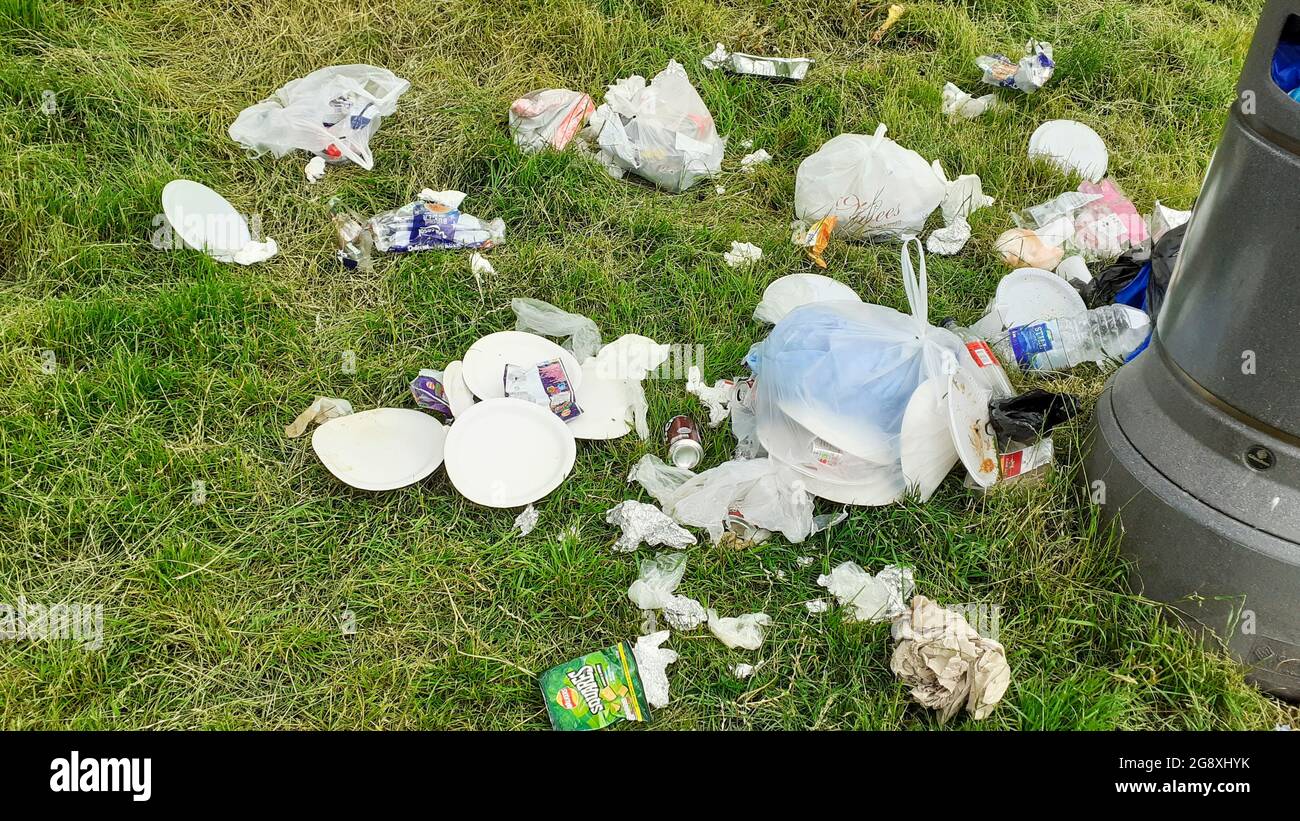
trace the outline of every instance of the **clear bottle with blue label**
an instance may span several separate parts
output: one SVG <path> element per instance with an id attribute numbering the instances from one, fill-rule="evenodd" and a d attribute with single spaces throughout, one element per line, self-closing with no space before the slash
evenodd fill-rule
<path id="1" fill-rule="evenodd" d="M 1013 328 L 991 341 L 1001 360 L 1024 370 L 1050 371 L 1070 369 L 1084 362 L 1121 361 L 1143 344 L 1150 332 L 1150 320 L 1143 311 L 1123 305 L 1107 305 L 1073 317 L 1052 319 Z"/>

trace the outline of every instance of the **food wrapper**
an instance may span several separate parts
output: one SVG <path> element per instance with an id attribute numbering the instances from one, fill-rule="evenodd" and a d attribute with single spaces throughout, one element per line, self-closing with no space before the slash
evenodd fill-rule
<path id="1" fill-rule="evenodd" d="M 486 221 L 460 211 L 459 206 L 465 195 L 455 191 L 434 192 L 426 189 L 420 193 L 420 198 L 401 207 L 376 215 L 369 220 L 368 227 L 375 248 L 382 252 L 398 253 L 469 248 L 485 250 L 504 242 L 505 226 L 501 219 Z"/>
<path id="2" fill-rule="evenodd" d="M 827 265 L 823 258 L 823 254 L 838 220 L 837 216 L 829 215 L 809 225 L 800 221 L 795 223 L 792 243 L 806 248 L 808 257 L 817 267 L 825 269 Z"/>
<path id="3" fill-rule="evenodd" d="M 558 730 L 595 730 L 623 721 L 649 721 L 650 707 L 640 675 L 635 652 L 629 642 L 621 642 L 613 646 L 586 654 L 546 671 L 540 678 L 540 687 L 553 729 Z"/>
<path id="4" fill-rule="evenodd" d="M 504 373 L 504 388 L 506 397 L 521 399 L 547 408 L 564 421 L 571 421 L 581 415 L 582 411 L 576 402 L 570 380 L 561 359 L 544 361 L 532 367 L 507 364 Z"/>
<path id="5" fill-rule="evenodd" d="M 730 52 L 719 42 L 711 54 L 702 59 L 701 64 L 712 70 L 722 69 L 731 73 L 790 80 L 803 80 L 814 61 L 808 58 L 763 57 L 739 52 Z"/>
<path id="6" fill-rule="evenodd" d="M 434 411 L 449 418 L 453 415 L 444 387 L 444 372 L 431 369 L 422 369 L 410 384 L 410 391 L 413 398 L 419 407 Z"/>
<path id="7" fill-rule="evenodd" d="M 976 63 L 983 71 L 983 83 L 1001 87 L 1014 88 L 1026 93 L 1031 93 L 1042 87 L 1051 77 L 1056 66 L 1052 58 L 1053 48 L 1051 44 L 1030 39 L 1026 45 L 1026 55 L 1015 64 L 1003 54 L 985 55 L 977 58 Z"/>
<path id="8" fill-rule="evenodd" d="M 613 546 L 616 552 L 633 552 L 643 543 L 652 546 L 663 546 L 681 549 L 696 544 L 696 538 L 654 505 L 633 500 L 625 500 L 606 512 L 606 522 L 619 526 L 623 532 Z"/>

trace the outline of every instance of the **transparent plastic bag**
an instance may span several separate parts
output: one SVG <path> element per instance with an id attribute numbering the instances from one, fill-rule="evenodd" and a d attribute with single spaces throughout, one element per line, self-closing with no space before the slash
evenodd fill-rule
<path id="1" fill-rule="evenodd" d="M 796 475 L 766 458 L 729 461 L 693 477 L 678 487 L 664 505 L 664 511 L 681 524 L 706 529 L 715 544 L 722 538 L 728 516 L 738 517 L 756 528 L 781 533 L 790 543 L 800 543 L 814 531 L 813 501 Z"/>
<path id="2" fill-rule="evenodd" d="M 541 300 L 526 298 L 513 298 L 510 304 L 517 317 L 516 330 L 552 337 L 568 337 L 560 344 L 581 362 L 596 354 L 601 347 L 601 334 L 595 322 L 587 317 L 567 312 Z"/>
<path id="3" fill-rule="evenodd" d="M 269 153 L 281 157 L 295 150 L 306 150 L 333 162 L 353 162 L 369 171 L 374 165 L 368 142 L 383 118 L 395 112 L 398 99 L 410 86 L 409 82 L 382 68 L 361 64 L 327 67 L 287 83 L 266 99 L 241 111 L 228 132 L 231 138 L 256 154 Z"/>
<path id="4" fill-rule="evenodd" d="M 590 119 L 589 133 L 595 135 L 599 158 L 613 176 L 620 177 L 626 172 L 634 173 L 669 191 L 679 192 L 720 171 L 726 141 L 718 135 L 712 116 L 679 63 L 672 61 L 647 84 L 642 76 L 634 75 L 609 87 L 604 102 Z"/>
<path id="5" fill-rule="evenodd" d="M 798 308 L 785 317 L 749 357 L 758 383 L 756 402 L 758 438 L 773 460 L 816 482 L 861 488 L 861 494 L 889 502 L 898 499 L 907 487 L 901 465 L 903 417 L 915 390 L 929 378 L 945 383 L 964 353 L 962 340 L 951 332 L 928 324 L 924 252 L 915 237 L 905 242 L 902 255 L 903 277 L 912 314 L 908 315 L 884 306 L 850 301 L 820 302 Z M 919 279 L 912 270 L 910 244 L 915 243 L 920 256 Z"/>
<path id="6" fill-rule="evenodd" d="M 945 186 L 928 163 L 918 154 L 885 137 L 886 126 L 880 123 L 874 135 L 842 134 L 828 141 L 800 164 L 796 175 L 795 214 L 802 220 L 812 222 L 835 215 L 834 235 L 854 239 L 897 239 L 920 232 L 927 218 L 944 200 Z"/>
<path id="7" fill-rule="evenodd" d="M 547 148 L 564 149 L 595 110 L 594 102 L 589 95 L 567 89 L 546 89 L 533 92 L 513 101 L 509 115 L 509 126 L 516 144 L 527 154 Z"/>

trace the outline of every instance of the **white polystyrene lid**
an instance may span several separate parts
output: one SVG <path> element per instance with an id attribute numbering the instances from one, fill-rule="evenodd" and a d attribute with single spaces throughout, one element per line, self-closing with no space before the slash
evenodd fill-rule
<path id="1" fill-rule="evenodd" d="M 831 412 L 822 406 L 785 398 L 779 404 L 780 410 L 798 425 L 848 454 L 870 462 L 884 464 L 894 461 L 897 455 L 891 436 L 866 422 L 845 417 Z"/>
<path id="2" fill-rule="evenodd" d="M 462 377 L 473 393 L 481 399 L 501 398 L 505 397 L 504 384 L 505 365 L 509 364 L 530 367 L 545 361 L 560 359 L 564 366 L 575 394 L 582 383 L 581 367 L 572 354 L 553 342 L 535 334 L 516 331 L 502 331 L 484 336 L 471 345 L 463 359 Z"/>
<path id="3" fill-rule="evenodd" d="M 1002 278 L 996 291 L 995 302 L 1005 327 L 1012 328 L 1050 319 L 1075 316 L 1086 313 L 1087 307 L 1074 287 L 1060 277 L 1049 271 L 1033 268 L 1020 268 Z"/>
<path id="4" fill-rule="evenodd" d="M 844 300 L 861 302 L 860 296 L 848 286 L 825 275 L 809 273 L 798 273 L 782 276 L 768 285 L 755 312 L 756 319 L 774 324 L 794 309 L 806 304 L 825 301 Z"/>
<path id="5" fill-rule="evenodd" d="M 860 506 L 882 506 L 898 501 L 904 495 L 905 487 L 901 477 L 897 474 L 890 475 L 882 471 L 878 480 L 855 484 L 841 484 L 802 474 L 798 477 L 806 491 L 817 497 L 836 503 Z"/>
<path id="6" fill-rule="evenodd" d="M 1108 166 L 1109 155 L 1103 140 L 1093 129 L 1082 123 L 1071 120 L 1051 120 L 1040 125 L 1030 137 L 1028 154 L 1031 159 L 1045 159 L 1066 173 L 1076 172 L 1090 182 L 1097 182 L 1105 176 Z"/>
<path id="7" fill-rule="evenodd" d="M 576 455 L 575 438 L 568 426 L 547 408 L 520 399 L 496 398 L 477 403 L 455 419 L 447 436 L 444 450 L 447 474 L 458 491 L 471 501 L 485 506 L 504 508 L 523 506 L 543 498 L 561 484 L 573 468 Z"/>
<path id="8" fill-rule="evenodd" d="M 589 357 L 582 365 L 583 376 L 581 391 L 575 389 L 575 399 L 582 412 L 577 418 L 567 423 L 570 430 L 577 439 L 606 440 L 622 437 L 632 430 L 632 408 L 627 380 L 605 379 L 599 375 L 600 370 L 595 357 Z"/>
<path id="9" fill-rule="evenodd" d="M 914 392 L 906 408 L 902 422 L 900 452 L 901 469 L 908 485 L 916 489 L 921 501 L 928 501 L 959 458 L 950 427 L 949 407 L 943 392 L 946 388 L 947 377 L 928 378 Z"/>
<path id="10" fill-rule="evenodd" d="M 162 203 L 164 214 L 170 226 L 188 247 L 205 252 L 219 261 L 230 261 L 236 253 L 251 241 L 251 235 L 246 221 L 227 200 L 213 190 L 199 183 L 184 178 L 170 181 L 162 191 Z"/>
<path id="11" fill-rule="evenodd" d="M 951 377 L 948 387 L 948 408 L 951 436 L 958 455 L 974 480 L 983 487 L 989 487 L 998 480 L 998 462 L 995 436 L 988 430 L 990 392 L 976 383 L 963 369 L 959 368 Z"/>
<path id="12" fill-rule="evenodd" d="M 416 410 L 393 408 L 378 408 L 328 420 L 315 430 L 312 437 L 312 446 L 319 459 L 332 474 L 350 486 L 365 490 L 378 491 L 394 489 L 415 483 L 433 473 L 442 462 L 447 429 L 431 416 Z"/>

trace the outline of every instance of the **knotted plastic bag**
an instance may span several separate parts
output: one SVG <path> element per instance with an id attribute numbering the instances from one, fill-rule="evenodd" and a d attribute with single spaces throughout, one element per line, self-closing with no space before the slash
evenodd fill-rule
<path id="1" fill-rule="evenodd" d="M 395 112 L 398 99 L 410 86 L 409 82 L 382 68 L 361 64 L 327 67 L 287 83 L 266 99 L 241 111 L 227 133 L 232 139 L 257 154 L 268 153 L 280 158 L 294 150 L 307 150 L 333 162 L 351 161 L 368 170 L 374 166 L 368 142 L 383 118 Z"/>
<path id="2" fill-rule="evenodd" d="M 920 155 L 885 137 L 886 125 L 880 124 L 873 135 L 842 134 L 828 141 L 800 164 L 796 177 L 795 212 L 800 219 L 812 222 L 835 215 L 834 235 L 854 239 L 900 239 L 920 232 L 927 218 L 942 202 L 945 192 L 944 184 Z"/>
<path id="3" fill-rule="evenodd" d="M 904 415 L 915 391 L 929 378 L 945 385 L 963 353 L 963 343 L 954 333 L 928 324 L 924 254 L 919 241 L 911 237 L 903 247 L 902 268 L 911 315 L 880 305 L 849 301 L 817 302 L 797 308 L 776 324 L 768 338 L 751 351 L 749 363 L 756 370 L 758 437 L 771 459 L 816 482 L 867 489 L 854 495 L 878 499 L 878 505 L 896 501 L 904 492 L 907 484 L 901 466 Z M 919 279 L 913 271 L 910 255 L 912 242 L 920 255 Z"/>

